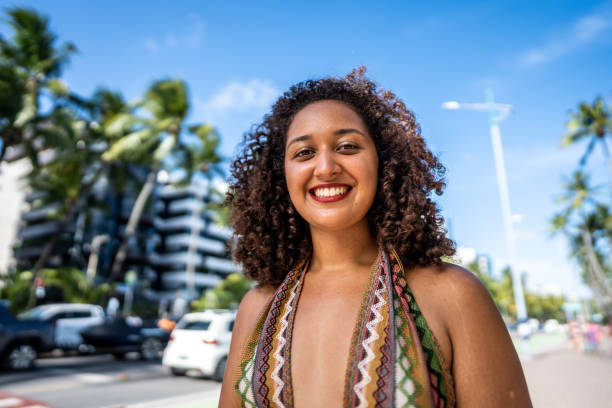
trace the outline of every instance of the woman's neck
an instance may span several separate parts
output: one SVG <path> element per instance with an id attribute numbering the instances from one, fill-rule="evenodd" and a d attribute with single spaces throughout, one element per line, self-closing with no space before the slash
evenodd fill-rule
<path id="1" fill-rule="evenodd" d="M 375 260 L 378 253 L 378 248 L 374 237 L 369 227 L 368 223 L 365 221 L 356 225 L 346 230 L 338 231 L 327 231 L 314 228 L 311 227 L 311 235 L 313 247 L 313 251 L 310 269 L 313 273 L 332 273 L 336 275 L 344 271 L 354 271 L 356 266 L 369 267 Z"/>

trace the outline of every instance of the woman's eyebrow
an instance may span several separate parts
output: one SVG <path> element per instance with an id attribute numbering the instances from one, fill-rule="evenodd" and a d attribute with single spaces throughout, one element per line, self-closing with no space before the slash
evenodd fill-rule
<path id="1" fill-rule="evenodd" d="M 338 129 L 333 132 L 334 136 L 338 136 L 350 133 L 357 133 L 363 136 L 366 136 L 363 132 L 357 129 L 353 128 L 341 128 L 343 129 Z M 288 143 L 286 147 L 287 149 L 292 144 L 298 142 L 312 139 L 312 135 L 306 134 L 308 135 L 304 135 L 294 138 L 290 141 Z"/>
<path id="2" fill-rule="evenodd" d="M 312 136 L 310 135 L 304 135 L 295 138 L 290 141 L 289 142 L 286 147 L 287 148 L 292 144 L 298 142 L 306 140 L 312 139 Z"/>
<path id="3" fill-rule="evenodd" d="M 357 133 L 363 135 L 361 136 L 365 136 L 365 134 L 359 130 L 354 128 L 344 128 L 334 131 L 334 135 L 341 135 L 349 133 Z"/>

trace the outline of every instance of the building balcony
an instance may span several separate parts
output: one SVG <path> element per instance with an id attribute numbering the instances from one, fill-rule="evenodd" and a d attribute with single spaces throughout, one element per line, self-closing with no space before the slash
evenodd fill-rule
<path id="1" fill-rule="evenodd" d="M 30 246 L 19 247 L 14 249 L 14 255 L 16 259 L 34 259 L 39 258 L 45 249 L 45 245 L 34 245 Z M 55 254 L 63 254 L 67 253 L 70 247 L 70 243 L 61 240 L 55 244 L 53 252 Z"/>
<path id="2" fill-rule="evenodd" d="M 165 219 L 158 217 L 154 217 L 154 227 L 161 231 L 182 230 L 189 230 L 189 231 L 193 228 L 199 228 L 200 230 L 204 229 L 206 225 L 205 221 L 200 218 L 195 219 L 190 215 L 185 215 L 187 216 L 175 217 Z"/>
<path id="3" fill-rule="evenodd" d="M 47 222 L 38 224 L 24 227 L 19 232 L 18 237 L 20 240 L 24 240 L 41 237 L 53 234 L 60 233 L 61 229 L 61 221 L 51 221 Z"/>
<path id="4" fill-rule="evenodd" d="M 229 274 L 240 270 L 240 267 L 232 261 L 228 259 L 209 256 L 206 256 L 204 262 L 204 266 L 209 270 L 226 274 Z"/>
<path id="5" fill-rule="evenodd" d="M 21 219 L 28 222 L 37 221 L 45 219 L 51 214 L 56 211 L 62 208 L 62 203 L 54 203 L 23 213 L 22 212 Z"/>
<path id="6" fill-rule="evenodd" d="M 181 288 L 186 286 L 188 280 L 187 277 L 187 271 L 178 271 L 174 272 L 165 272 L 162 276 L 162 284 L 168 288 Z M 205 273 L 194 273 L 194 285 L 199 288 L 214 288 L 221 282 L 222 278 L 213 274 Z"/>
<path id="7" fill-rule="evenodd" d="M 153 264 L 158 265 L 187 265 L 189 260 L 189 254 L 185 251 L 180 251 L 182 252 L 160 254 L 155 252 L 149 255 L 149 259 Z M 204 256 L 196 252 L 193 255 L 192 262 L 196 265 L 202 265 L 204 261 Z"/>
<path id="8" fill-rule="evenodd" d="M 196 252 L 193 256 L 192 261 L 198 269 L 203 268 L 212 272 L 224 274 L 232 273 L 239 270 L 239 267 L 232 261 L 228 259 L 211 256 L 204 256 Z M 169 268 L 176 267 L 185 268 L 189 263 L 189 254 L 185 252 L 179 252 L 181 253 L 164 254 L 152 253 L 148 258 L 151 263 L 159 268 L 164 266 Z"/>
<path id="9" fill-rule="evenodd" d="M 213 223 L 209 223 L 209 224 L 206 229 L 206 233 L 211 236 L 217 238 L 221 239 L 225 241 L 229 240 L 231 237 L 233 232 L 230 228 L 217 225 Z"/>
<path id="10" fill-rule="evenodd" d="M 206 196 L 205 191 L 193 185 L 191 185 L 184 187 L 179 188 L 169 185 L 167 185 L 160 188 L 157 192 L 158 197 L 166 200 L 171 199 L 175 199 L 183 197 L 196 196 Z"/>
<path id="11" fill-rule="evenodd" d="M 225 255 L 225 245 L 223 242 L 206 238 L 199 236 L 195 237 L 195 246 L 197 250 L 219 255 Z M 177 235 L 172 235 L 166 238 L 166 246 L 175 246 L 185 248 L 189 248 L 191 241 L 191 234 L 179 234 Z"/>
<path id="12" fill-rule="evenodd" d="M 183 199 L 171 201 L 166 205 L 158 201 L 155 206 L 155 212 L 157 215 L 166 211 L 170 214 L 192 214 L 195 212 L 199 213 L 206 218 L 212 218 L 216 212 L 205 209 L 206 204 L 200 200 L 189 197 Z"/>

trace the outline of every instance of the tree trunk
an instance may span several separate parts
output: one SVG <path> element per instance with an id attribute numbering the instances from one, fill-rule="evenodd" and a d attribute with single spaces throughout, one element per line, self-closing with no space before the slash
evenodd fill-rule
<path id="1" fill-rule="evenodd" d="M 109 237 L 107 234 L 96 235 L 92 240 L 90 256 L 89 257 L 86 275 L 87 282 L 89 286 L 92 286 L 95 281 L 95 277 L 97 269 L 99 257 L 100 249 L 102 245 L 108 241 Z"/>
<path id="2" fill-rule="evenodd" d="M 154 168 L 148 175 L 146 180 L 140 192 L 132 209 L 124 234 L 123 239 L 114 259 L 109 280 L 111 282 L 118 279 L 124 262 L 127 256 L 128 243 L 135 233 L 146 203 L 152 192 L 159 168 Z"/>
<path id="3" fill-rule="evenodd" d="M 32 284 L 27 309 L 31 308 L 35 305 L 36 297 L 35 291 L 36 289 L 35 283 L 39 277 L 40 271 L 44 266 L 48 259 L 51 255 L 53 250 L 59 239 L 70 223 L 74 214 L 80 210 L 86 202 L 90 192 L 104 169 L 104 165 L 99 168 L 98 167 L 90 177 L 83 177 L 86 182 L 81 194 L 78 198 L 67 205 L 67 212 L 60 223 L 59 230 L 46 244 L 42 252 L 32 270 L 33 276 Z"/>
<path id="4" fill-rule="evenodd" d="M 587 273 L 590 274 L 590 280 L 592 280 L 591 288 L 593 291 L 594 296 L 594 300 L 598 307 L 607 314 L 612 313 L 612 297 L 604 293 L 604 289 L 602 287 L 599 283 L 595 273 L 592 266 L 589 263 L 587 266 Z"/>
<path id="5" fill-rule="evenodd" d="M 585 227 L 582 231 L 583 239 L 589 262 L 591 266 L 591 270 L 596 280 L 602 289 L 604 295 L 609 299 L 612 295 L 612 289 L 608 283 L 605 276 L 604 272 L 597 258 L 592 242 L 592 238 L 590 232 Z"/>

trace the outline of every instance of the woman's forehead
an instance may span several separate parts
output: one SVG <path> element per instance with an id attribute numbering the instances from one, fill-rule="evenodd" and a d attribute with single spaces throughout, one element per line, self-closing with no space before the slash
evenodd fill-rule
<path id="1" fill-rule="evenodd" d="M 357 113 L 353 107 L 343 102 L 332 100 L 322 100 L 309 104 L 297 112 L 290 124 L 287 133 L 288 139 L 326 130 L 334 130 L 337 128 L 355 128 L 365 133 L 369 132 L 361 116 Z"/>

